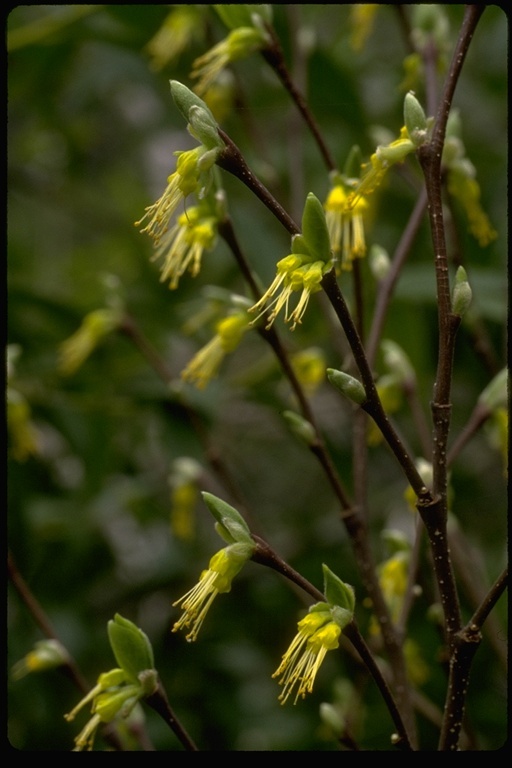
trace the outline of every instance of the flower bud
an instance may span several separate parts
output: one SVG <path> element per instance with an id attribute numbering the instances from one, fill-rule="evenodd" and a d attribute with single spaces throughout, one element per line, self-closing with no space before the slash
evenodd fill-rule
<path id="1" fill-rule="evenodd" d="M 379 281 L 384 280 L 388 274 L 391 266 L 391 262 L 387 251 L 381 246 L 377 244 L 373 244 L 370 250 L 369 257 L 369 263 L 370 269 L 375 279 Z"/>
<path id="2" fill-rule="evenodd" d="M 217 522 L 216 529 L 219 534 L 223 538 L 229 543 L 239 542 L 254 545 L 249 528 L 241 515 L 236 509 L 219 498 L 208 492 L 203 492 L 202 495 L 207 506 Z"/>
<path id="3" fill-rule="evenodd" d="M 109 621 L 107 626 L 110 644 L 117 662 L 124 672 L 129 680 L 138 684 L 138 676 L 141 671 L 154 668 L 154 660 L 152 647 L 145 633 L 130 621 L 117 614 Z"/>
<path id="4" fill-rule="evenodd" d="M 355 378 L 341 371 L 329 368 L 327 370 L 327 376 L 330 382 L 343 394 L 349 399 L 359 405 L 363 405 L 367 401 L 367 396 L 363 385 Z"/>
<path id="5" fill-rule="evenodd" d="M 59 641 L 52 639 L 48 639 L 35 643 L 34 648 L 21 660 L 14 665 L 11 672 L 13 680 L 18 680 L 30 673 L 56 668 L 69 662 L 69 656 L 66 650 Z"/>
<path id="6" fill-rule="evenodd" d="M 458 267 L 455 277 L 455 283 L 452 296 L 452 310 L 453 314 L 461 317 L 465 314 L 471 303 L 472 297 L 472 291 L 469 283 L 467 279 L 467 275 L 465 269 L 461 266 Z"/>
<path id="7" fill-rule="evenodd" d="M 172 97 L 177 107 L 186 121 L 190 123 L 190 109 L 194 106 L 199 107 L 205 111 L 211 124 L 217 126 L 216 122 L 211 112 L 204 101 L 191 90 L 177 80 L 171 80 L 170 85 Z"/>
<path id="8" fill-rule="evenodd" d="M 284 411 L 282 415 L 293 433 L 307 445 L 309 446 L 313 445 L 316 439 L 316 435 L 315 430 L 311 423 L 295 412 L 289 411 Z"/>
<path id="9" fill-rule="evenodd" d="M 189 110 L 189 131 L 191 135 L 203 144 L 207 149 L 213 149 L 223 147 L 224 143 L 218 133 L 218 126 L 211 113 L 207 108 L 196 105 L 192 105 Z"/>
<path id="10" fill-rule="evenodd" d="M 330 728 L 337 737 L 340 737 L 343 733 L 346 726 L 346 719 L 338 709 L 330 703 L 322 702 L 319 711 L 320 717 L 324 724 Z"/>
<path id="11" fill-rule="evenodd" d="M 389 371 L 397 377 L 402 384 L 415 379 L 415 373 L 411 363 L 408 357 L 402 348 L 396 342 L 386 339 L 381 342 L 381 347 L 383 354 L 384 362 Z"/>
<path id="12" fill-rule="evenodd" d="M 427 132 L 427 122 L 424 110 L 412 91 L 409 91 L 404 98 L 404 122 L 410 138 L 416 147 L 420 146 L 426 140 Z"/>
<path id="13" fill-rule="evenodd" d="M 490 382 L 480 395 L 479 401 L 488 407 L 492 411 L 507 407 L 507 394 L 508 372 L 508 368 L 503 368 Z"/>

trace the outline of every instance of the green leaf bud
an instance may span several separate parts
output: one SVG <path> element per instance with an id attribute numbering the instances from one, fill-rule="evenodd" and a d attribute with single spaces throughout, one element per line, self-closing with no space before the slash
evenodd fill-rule
<path id="1" fill-rule="evenodd" d="M 350 614 L 350 619 L 345 623 L 349 623 L 353 616 L 355 605 L 355 594 L 352 586 L 343 582 L 340 578 L 329 569 L 327 565 L 323 564 L 322 566 L 324 577 L 324 594 L 331 608 L 334 606 L 342 609 Z"/>
<path id="2" fill-rule="evenodd" d="M 322 702 L 320 705 L 320 717 L 324 724 L 327 725 L 338 738 L 343 735 L 346 725 L 346 719 L 336 706 L 326 702 Z"/>
<path id="3" fill-rule="evenodd" d="M 366 393 L 364 387 L 361 382 L 349 375 L 336 369 L 328 368 L 327 373 L 328 380 L 344 395 L 349 399 L 359 405 L 363 405 L 367 399 Z"/>
<path id="4" fill-rule="evenodd" d="M 213 7 L 225 25 L 230 29 L 234 29 L 241 27 L 253 26 L 255 22 L 255 17 L 259 17 L 265 22 L 272 23 L 272 6 L 269 4 L 217 4 Z"/>
<path id="5" fill-rule="evenodd" d="M 192 105 L 189 110 L 189 124 L 188 128 L 191 135 L 199 141 L 209 150 L 224 147 L 224 143 L 218 133 L 218 127 L 216 121 L 212 119 L 211 114 L 204 108 L 196 105 Z"/>
<path id="6" fill-rule="evenodd" d="M 494 411 L 500 408 L 506 408 L 508 401 L 507 389 L 508 379 L 508 369 L 505 367 L 496 375 L 482 392 L 478 401 L 488 407 L 490 411 Z"/>
<path id="7" fill-rule="evenodd" d="M 426 140 L 427 134 L 427 120 L 423 108 L 412 91 L 409 91 L 404 98 L 404 122 L 410 138 L 416 147 L 420 146 Z"/>
<path id="8" fill-rule="evenodd" d="M 372 244 L 369 255 L 369 267 L 375 279 L 382 282 L 387 276 L 391 266 L 391 261 L 388 253 L 385 248 L 377 244 Z"/>
<path id="9" fill-rule="evenodd" d="M 302 218 L 302 231 L 305 241 L 314 260 L 320 260 L 327 263 L 332 258 L 330 240 L 323 206 L 320 201 L 312 192 L 307 195 Z"/>
<path id="10" fill-rule="evenodd" d="M 152 647 L 145 633 L 130 621 L 117 614 L 109 621 L 107 626 L 110 644 L 119 667 L 121 667 L 130 681 L 138 683 L 138 676 L 141 671 L 154 668 L 154 660 Z"/>
<path id="11" fill-rule="evenodd" d="M 452 310 L 453 314 L 462 317 L 466 312 L 471 304 L 472 296 L 472 291 L 469 283 L 467 279 L 467 275 L 465 269 L 461 266 L 458 267 L 455 277 L 455 283 L 452 295 Z"/>
<path id="12" fill-rule="evenodd" d="M 217 522 L 216 529 L 219 534 L 223 538 L 230 543 L 237 542 L 249 544 L 255 546 L 251 536 L 249 527 L 241 515 L 236 509 L 219 498 L 208 492 L 202 492 L 202 496 L 207 506 Z"/>
<path id="13" fill-rule="evenodd" d="M 141 672 L 138 676 L 142 694 L 144 696 L 150 696 L 157 690 L 159 682 L 158 677 L 158 672 L 154 669 L 148 669 Z"/>
<path id="14" fill-rule="evenodd" d="M 411 363 L 408 357 L 402 348 L 395 342 L 386 338 L 381 344 L 384 362 L 389 371 L 393 374 L 403 383 L 410 381 L 415 379 L 415 373 Z"/>
<path id="15" fill-rule="evenodd" d="M 188 88 L 177 80 L 171 80 L 170 85 L 172 97 L 177 107 L 187 122 L 191 121 L 189 115 L 191 107 L 196 106 L 204 110 L 207 114 L 212 125 L 216 126 L 217 124 L 213 115 L 204 101 Z"/>
<path id="16" fill-rule="evenodd" d="M 284 411 L 282 415 L 293 433 L 307 445 L 310 446 L 314 444 L 316 440 L 316 434 L 313 425 L 307 420 L 297 413 L 290 411 Z"/>
<path id="17" fill-rule="evenodd" d="M 391 556 L 399 552 L 404 552 L 408 553 L 410 550 L 410 544 L 407 538 L 402 531 L 395 529 L 386 529 L 382 531 L 381 536 L 387 547 Z"/>

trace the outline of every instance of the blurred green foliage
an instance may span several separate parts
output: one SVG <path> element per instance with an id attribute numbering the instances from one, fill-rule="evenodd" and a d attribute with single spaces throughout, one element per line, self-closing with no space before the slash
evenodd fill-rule
<path id="1" fill-rule="evenodd" d="M 187 335 L 183 326 L 205 306 L 205 289 L 213 284 L 244 294 L 247 290 L 225 245 L 206 255 L 199 278 L 184 277 L 177 292 L 160 283 L 149 240 L 132 225 L 161 193 L 174 166 L 173 152 L 194 146 L 169 92 L 169 78 L 190 85 L 191 62 L 227 32 L 210 6 L 198 6 L 197 35 L 178 57 L 156 70 L 147 49 L 171 8 L 163 5 L 17 6 L 8 16 L 8 342 L 19 350 L 11 385 L 28 403 L 37 448 L 20 462 L 10 444 L 8 494 L 9 548 L 22 575 L 91 685 L 113 663 L 105 626 L 117 611 L 145 630 L 173 707 L 202 750 L 337 750 L 338 744 L 318 718 L 319 703 L 332 700 L 337 681 L 362 674 L 348 653 L 328 654 L 311 697 L 294 707 L 277 705 L 278 685 L 270 678 L 295 632 L 297 618 L 307 603 L 275 574 L 249 562 L 228 594 L 219 597 L 194 645 L 169 631 L 177 615 L 171 604 L 192 586 L 220 544 L 205 504 L 196 502 L 191 540 L 180 540 L 171 529 L 168 476 L 174 460 L 190 456 L 202 466 L 201 487 L 234 502 L 211 468 L 218 457 L 228 469 L 258 529 L 297 570 L 321 588 L 323 561 L 356 589 L 358 621 L 364 629 L 369 619 L 350 547 L 329 487 L 313 457 L 290 433 L 280 413 L 296 405 L 276 363 L 260 338 L 251 333 L 204 392 L 179 383 L 180 371 L 211 334 L 209 327 Z M 396 134 L 402 123 L 404 58 L 409 52 L 396 8 L 382 5 L 365 46 L 357 53 L 351 46 L 350 5 L 275 5 L 273 24 L 340 168 L 354 142 L 367 154 L 374 150 L 373 127 L 379 125 Z M 479 24 L 455 95 L 467 154 L 477 169 L 483 205 L 500 236 L 483 250 L 467 232 L 463 214 L 456 209 L 449 247 L 462 251 L 474 294 L 474 318 L 486 331 L 496 371 L 505 364 L 507 203 L 506 171 L 507 19 L 499 6 L 488 6 Z M 318 151 L 286 93 L 263 60 L 256 55 L 233 66 L 239 96 L 222 124 L 261 179 L 298 221 L 308 191 L 323 199 L 330 185 Z M 502 457 L 483 428 L 463 451 L 453 467 L 454 513 L 480 560 L 473 565 L 484 592 L 504 567 L 506 488 Z M 424 224 L 400 280 L 383 335 L 401 345 L 413 362 L 427 416 L 437 355 L 435 285 L 429 231 Z M 55 670 L 9 682 L 9 741 L 17 750 L 70 750 L 78 727 L 63 720 L 81 694 Z M 174 385 L 163 382 L 124 333 L 110 333 L 75 375 L 63 378 L 58 371 L 59 345 L 78 329 L 85 314 L 104 306 L 114 293 L 168 366 Z M 225 177 L 228 205 L 245 254 L 265 285 L 273 276 L 276 261 L 288 253 L 289 238 L 270 214 L 236 179 Z M 484 640 L 475 660 L 468 701 L 468 724 L 480 749 L 496 749 L 505 738 L 506 681 L 490 642 Z M 404 476 L 384 446 L 371 448 L 368 496 L 375 550 L 384 558 L 380 530 L 399 527 L 412 539 L 414 519 L 404 500 Z M 463 323 L 457 345 L 453 389 L 453 429 L 456 436 L 493 373 L 475 352 L 469 320 Z M 393 252 L 414 204 L 419 165 L 411 163 L 413 178 L 395 175 L 380 198 L 367 238 Z M 352 487 L 351 409 L 324 383 L 311 400 L 342 479 Z M 426 569 L 409 628 L 430 671 L 422 692 L 441 707 L 446 677 L 439 665 L 440 638 L 425 613 L 436 592 Z M 283 334 L 290 351 L 321 345 L 328 366 L 340 367 L 343 347 L 314 301 L 301 328 Z M 24 656 L 42 636 L 14 588 L 8 591 L 9 665 Z M 389 717 L 371 681 L 363 690 L 364 729 L 355 735 L 366 749 L 389 749 Z M 182 749 L 173 734 L 149 710 L 146 729 L 158 750 Z M 395 416 L 414 452 L 421 448 L 406 408 Z M 365 261 L 362 265 L 368 322 L 373 310 L 375 285 Z M 444 5 L 454 42 L 464 6 Z M 435 747 L 436 730 L 420 717 L 420 733 L 428 749 Z M 469 619 L 475 603 L 462 589 L 463 615 Z M 495 612 L 505 622 L 503 599 Z"/>

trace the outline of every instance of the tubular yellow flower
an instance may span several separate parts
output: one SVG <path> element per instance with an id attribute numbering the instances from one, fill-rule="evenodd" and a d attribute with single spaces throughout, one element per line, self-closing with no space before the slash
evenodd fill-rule
<path id="1" fill-rule="evenodd" d="M 466 159 L 452 165 L 448 170 L 447 179 L 448 191 L 463 207 L 468 218 L 469 230 L 476 239 L 481 247 L 485 247 L 497 238 L 497 233 L 492 226 L 487 215 L 483 209 L 480 200 L 481 195 L 479 183 L 476 179 L 474 166 Z"/>
<path id="2" fill-rule="evenodd" d="M 59 369 L 62 375 L 71 375 L 76 372 L 95 349 L 103 338 L 116 329 L 121 320 L 121 311 L 116 308 L 106 308 L 92 311 L 86 315 L 79 329 L 61 344 L 59 348 Z"/>
<path id="3" fill-rule="evenodd" d="M 330 611 L 319 610 L 308 613 L 298 624 L 298 632 L 284 656 L 280 665 L 272 677 L 281 677 L 278 683 L 284 686 L 279 698 L 283 705 L 292 693 L 293 689 L 297 686 L 294 703 L 295 705 L 299 697 L 305 698 L 306 694 L 312 692 L 315 678 L 327 652 L 338 647 L 341 628 L 333 619 Z"/>
<path id="4" fill-rule="evenodd" d="M 190 44 L 196 38 L 201 34 L 202 9 L 190 4 L 175 6 L 164 20 L 161 26 L 145 48 L 151 58 L 152 69 L 159 71 L 172 61 L 178 59 L 181 54 Z"/>
<path id="5" fill-rule="evenodd" d="M 195 641 L 208 611 L 217 595 L 221 593 L 226 593 L 230 591 L 233 578 L 237 575 L 245 563 L 250 557 L 254 548 L 251 544 L 241 543 L 236 543 L 226 547 L 215 554 L 210 560 L 208 569 L 202 572 L 198 583 L 181 598 L 173 603 L 173 607 L 179 605 L 183 608 L 184 612 L 180 618 L 174 625 L 172 631 L 176 632 L 181 629 L 191 628 L 185 638 L 190 642 Z"/>
<path id="6" fill-rule="evenodd" d="M 140 226 L 145 220 L 149 221 L 140 233 L 147 233 L 154 241 L 155 247 L 159 246 L 162 238 L 168 231 L 170 221 L 179 203 L 192 193 L 199 193 L 202 188 L 207 189 L 210 182 L 211 169 L 215 162 L 217 154 L 216 149 L 208 150 L 205 146 L 201 145 L 188 151 L 174 153 L 177 158 L 176 171 L 168 177 L 168 183 L 163 195 L 152 205 L 147 207 L 141 219 L 135 222 L 135 226 Z"/>
<path id="7" fill-rule="evenodd" d="M 363 166 L 363 175 L 360 182 L 356 188 L 349 196 L 347 202 L 348 208 L 354 208 L 362 196 L 368 196 L 374 192 L 380 185 L 385 177 L 390 167 L 398 162 L 403 162 L 408 154 L 416 150 L 416 146 L 410 138 L 406 127 L 402 126 L 399 138 L 387 145 L 382 145 L 378 146 L 375 152 L 371 155 L 369 163 Z"/>
<path id="8" fill-rule="evenodd" d="M 286 322 L 292 322 L 291 330 L 301 323 L 311 295 L 321 289 L 321 281 L 324 274 L 330 266 L 328 262 L 319 261 L 311 262 L 308 257 L 297 254 L 291 254 L 277 262 L 277 274 L 269 288 L 258 302 L 247 311 L 251 312 L 261 311 L 251 324 L 255 324 L 266 311 L 271 310 L 268 316 L 267 329 L 271 326 L 278 314 L 284 308 Z M 301 291 L 298 302 L 294 310 L 289 311 L 289 303 L 292 293 Z M 268 299 L 274 297 L 280 287 L 283 286 L 281 292 L 273 299 L 269 305 L 265 306 Z"/>
<path id="9" fill-rule="evenodd" d="M 364 230 L 364 215 L 369 206 L 366 200 L 361 194 L 354 203 L 349 205 L 350 190 L 346 190 L 342 185 L 338 184 L 332 188 L 324 205 L 326 213 L 326 220 L 332 249 L 336 255 L 342 254 L 341 268 L 350 270 L 354 258 L 363 257 L 366 253 L 366 246 Z"/>
<path id="10" fill-rule="evenodd" d="M 224 68 L 231 62 L 247 57 L 264 46 L 266 39 L 264 34 L 261 30 L 254 27 L 237 27 L 229 35 L 206 53 L 195 60 L 193 65 L 192 78 L 200 78 L 195 90 L 198 95 L 203 95 L 217 78 Z"/>
<path id="11" fill-rule="evenodd" d="M 200 207 L 192 207 L 179 216 L 174 226 L 161 237 L 156 252 L 151 260 L 154 261 L 163 256 L 164 263 L 161 269 L 160 282 L 169 281 L 170 289 L 176 289 L 180 278 L 188 268 L 193 278 L 199 273 L 202 256 L 205 250 L 209 250 L 215 246 L 217 231 L 217 221 L 215 217 L 204 213 Z"/>
<path id="12" fill-rule="evenodd" d="M 232 314 L 222 319 L 216 326 L 216 335 L 194 357 L 182 373 L 182 378 L 186 381 L 195 383 L 198 388 L 204 388 L 216 374 L 225 356 L 235 350 L 240 343 L 245 333 L 250 327 L 246 311 Z"/>

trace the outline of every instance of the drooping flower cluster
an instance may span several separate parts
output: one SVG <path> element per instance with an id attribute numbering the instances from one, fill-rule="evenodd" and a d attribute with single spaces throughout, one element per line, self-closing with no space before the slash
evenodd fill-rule
<path id="1" fill-rule="evenodd" d="M 173 632 L 183 629 L 189 630 L 185 638 L 190 642 L 195 641 L 210 607 L 218 594 L 226 593 L 231 590 L 232 581 L 251 557 L 256 547 L 246 523 L 238 511 L 225 502 L 211 494 L 204 492 L 203 498 L 216 520 L 216 530 L 223 539 L 228 542 L 228 546 L 217 552 L 210 560 L 208 568 L 202 571 L 198 583 L 182 597 L 173 603 L 174 607 L 179 605 L 183 609 L 183 613 L 173 626 Z"/>
<path id="2" fill-rule="evenodd" d="M 364 227 L 364 216 L 368 208 L 368 203 L 364 196 L 360 195 L 354 204 L 347 205 L 352 189 L 341 182 L 334 185 L 330 191 L 324 204 L 327 225 L 332 249 L 335 255 L 341 258 L 341 269 L 351 270 L 353 259 L 363 257 L 366 253 L 366 247 Z"/>
<path id="3" fill-rule="evenodd" d="M 183 629 L 189 630 L 185 638 L 189 641 L 195 641 L 210 607 L 218 594 L 229 592 L 234 578 L 240 571 L 251 555 L 254 547 L 241 542 L 228 546 L 217 552 L 210 560 L 208 568 L 201 573 L 198 583 L 181 598 L 173 603 L 173 607 L 179 605 L 183 610 L 183 614 L 173 627 L 173 632 Z"/>
<path id="4" fill-rule="evenodd" d="M 183 273 L 189 269 L 194 276 L 198 273 L 203 252 L 215 246 L 217 231 L 217 219 L 211 193 L 214 187 L 214 166 L 218 156 L 224 145 L 218 134 L 218 126 L 211 112 L 203 101 L 179 82 L 171 80 L 171 91 L 176 104 L 187 120 L 189 133 L 201 142 L 199 146 L 187 151 L 178 151 L 173 154 L 177 157 L 176 169 L 168 178 L 167 187 L 157 201 L 145 209 L 145 213 L 134 226 L 143 227 L 140 231 L 149 235 L 152 239 L 156 252 L 153 259 L 163 258 L 161 281 L 168 281 L 171 289 L 176 288 Z M 199 205 L 191 207 L 179 216 L 173 224 L 173 218 L 178 208 L 192 194 L 198 199 Z"/>
<path id="5" fill-rule="evenodd" d="M 443 164 L 446 169 L 447 187 L 449 193 L 461 206 L 467 218 L 469 231 L 476 239 L 481 247 L 487 246 L 498 236 L 481 204 L 481 191 L 476 176 L 476 170 L 473 164 L 467 156 L 464 145 L 460 137 L 462 132 L 459 113 L 453 109 L 448 120 L 445 143 L 443 150 Z"/>
<path id="6" fill-rule="evenodd" d="M 265 314 L 267 318 L 267 329 L 271 326 L 278 314 L 284 309 L 285 322 L 291 322 L 292 330 L 301 323 L 309 302 L 311 295 L 321 290 L 321 283 L 324 276 L 332 267 L 332 253 L 324 210 L 319 200 L 312 192 L 307 195 L 302 218 L 302 234 L 295 235 L 292 239 L 292 251 L 289 255 L 277 262 L 277 274 L 268 289 L 249 311 L 258 313 L 253 325 Z M 294 308 L 290 310 L 290 299 L 294 293 L 300 295 Z"/>
<path id="7" fill-rule="evenodd" d="M 311 610 L 298 624 L 298 632 L 285 654 L 280 665 L 272 677 L 280 677 L 279 683 L 284 687 L 279 697 L 282 704 L 286 702 L 295 687 L 296 689 L 294 704 L 300 697 L 305 698 L 306 694 L 312 692 L 315 678 L 327 652 L 338 647 L 341 628 L 332 618 L 330 610 Z"/>
<path id="8" fill-rule="evenodd" d="M 206 92 L 216 81 L 226 66 L 235 61 L 249 57 L 253 53 L 266 47 L 270 41 L 264 26 L 264 22 L 270 22 L 272 15 L 271 5 L 215 5 L 217 12 L 224 22 L 231 30 L 228 36 L 194 61 L 191 77 L 199 80 L 194 91 L 199 95 L 203 96 Z"/>
<path id="9" fill-rule="evenodd" d="M 278 699 L 284 704 L 293 693 L 295 693 L 294 704 L 301 698 L 312 692 L 317 673 L 328 651 L 338 648 L 340 635 L 345 627 L 352 621 L 355 604 L 354 590 L 351 586 L 342 582 L 324 563 L 324 592 L 328 602 L 320 602 L 310 607 L 308 614 L 298 622 L 298 632 L 283 657 L 280 665 L 272 676 L 280 678 L 279 683 L 284 687 Z"/>
<path id="10" fill-rule="evenodd" d="M 111 647 L 119 667 L 99 675 L 96 686 L 64 717 L 68 721 L 72 721 L 81 709 L 90 703 L 92 716 L 76 738 L 74 751 L 92 750 L 96 733 L 101 723 L 110 723 L 119 718 L 126 719 L 131 715 L 141 699 L 154 693 L 158 684 L 158 677 L 154 665 L 153 651 L 146 634 L 130 621 L 117 614 L 108 624 L 108 632 Z"/>
<path id="11" fill-rule="evenodd" d="M 294 254 L 289 255 L 277 262 L 277 274 L 270 286 L 261 298 L 249 311 L 259 313 L 253 322 L 257 321 L 261 316 L 267 313 L 267 329 L 271 326 L 278 314 L 284 309 L 284 316 L 285 322 L 292 322 L 291 329 L 295 329 L 296 325 L 301 323 L 309 302 L 311 295 L 322 289 L 320 283 L 328 267 L 327 263 L 320 261 L 311 261 L 307 254 Z M 299 299 L 293 310 L 288 306 L 293 293 L 299 293 Z M 272 300 L 267 306 L 267 301 Z"/>

